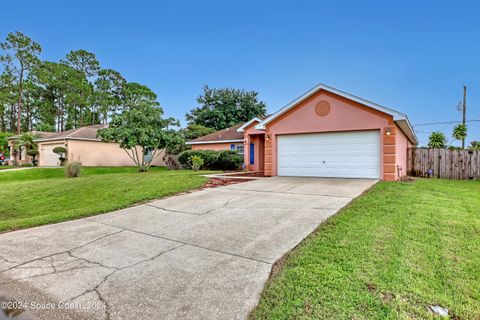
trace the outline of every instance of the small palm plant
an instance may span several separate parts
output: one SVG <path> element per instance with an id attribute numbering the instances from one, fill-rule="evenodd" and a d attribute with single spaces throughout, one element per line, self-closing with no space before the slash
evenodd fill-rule
<path id="1" fill-rule="evenodd" d="M 480 141 L 471 141 L 470 143 L 470 147 L 469 145 L 468 149 L 473 150 L 480 150 Z"/>
<path id="2" fill-rule="evenodd" d="M 14 149 L 17 153 L 18 154 L 24 148 L 25 148 L 28 155 L 32 156 L 32 165 L 35 166 L 36 164 L 36 159 L 35 159 L 38 154 L 38 146 L 36 142 L 34 141 L 41 137 L 39 135 L 35 133 L 30 133 L 28 132 L 23 134 L 14 142 Z"/>
<path id="3" fill-rule="evenodd" d="M 440 132 L 436 131 L 437 132 L 432 132 L 430 136 L 429 135 L 428 147 L 431 148 L 445 148 L 447 143 L 447 140 L 444 134 Z"/>

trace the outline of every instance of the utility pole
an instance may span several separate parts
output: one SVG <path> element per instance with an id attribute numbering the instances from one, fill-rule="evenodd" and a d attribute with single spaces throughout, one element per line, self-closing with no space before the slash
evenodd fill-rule
<path id="1" fill-rule="evenodd" d="M 463 124 L 465 127 L 466 123 L 466 100 L 467 88 L 465 84 L 463 87 Z M 462 149 L 465 149 L 465 138 L 463 138 L 462 141 Z"/>

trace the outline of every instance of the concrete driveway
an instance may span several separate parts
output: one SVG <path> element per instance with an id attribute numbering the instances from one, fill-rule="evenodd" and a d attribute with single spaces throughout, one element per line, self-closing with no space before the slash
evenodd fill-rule
<path id="1" fill-rule="evenodd" d="M 110 213 L 83 219 L 8 233 L 0 235 L 0 295 L 27 304 L 28 311 L 22 314 L 32 318 L 49 319 L 244 319 L 256 304 L 273 263 L 300 242 L 322 222 L 374 184 L 374 180 L 275 177 L 180 195 Z"/>

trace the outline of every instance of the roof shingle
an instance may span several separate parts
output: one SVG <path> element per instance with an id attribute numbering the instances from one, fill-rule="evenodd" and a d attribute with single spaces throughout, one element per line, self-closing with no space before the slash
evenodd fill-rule
<path id="1" fill-rule="evenodd" d="M 242 123 L 216 132 L 214 132 L 206 135 L 189 141 L 190 143 L 195 142 L 193 143 L 204 142 L 220 141 L 237 140 L 243 140 L 243 132 L 239 132 L 236 130 L 244 124 Z"/>
<path id="2" fill-rule="evenodd" d="M 109 127 L 103 123 L 98 125 L 93 125 L 72 129 L 61 132 L 51 133 L 47 135 L 41 137 L 38 141 L 47 140 L 56 140 L 73 139 L 98 140 L 102 140 L 98 138 L 97 135 L 98 130 Z"/>

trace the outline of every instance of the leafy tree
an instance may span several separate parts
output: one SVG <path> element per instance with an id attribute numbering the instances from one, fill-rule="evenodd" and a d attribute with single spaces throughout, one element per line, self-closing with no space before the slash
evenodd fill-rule
<path id="1" fill-rule="evenodd" d="M 15 78 L 12 68 L 8 66 L 6 66 L 0 77 L 0 130 L 5 132 L 6 131 L 16 131 L 16 111 L 18 98 L 17 87 L 16 89 Z"/>
<path id="2" fill-rule="evenodd" d="M 2 153 L 8 155 L 9 155 L 9 149 L 8 142 L 7 138 L 13 135 L 12 133 L 6 132 L 0 132 L 0 153 Z"/>
<path id="3" fill-rule="evenodd" d="M 440 132 L 432 132 L 430 136 L 429 135 L 428 147 L 433 148 L 445 148 L 447 143 L 447 140 L 444 134 Z"/>
<path id="4" fill-rule="evenodd" d="M 184 137 L 187 141 L 190 140 L 215 132 L 216 130 L 212 128 L 209 128 L 199 124 L 190 124 L 185 128 L 180 131 L 180 132 Z"/>
<path id="5" fill-rule="evenodd" d="M 80 49 L 81 50 L 71 51 L 66 55 L 66 59 L 61 61 L 62 63 L 76 70 L 84 75 L 83 82 L 78 84 L 79 88 L 79 94 L 76 98 L 76 104 L 78 105 L 78 119 L 80 128 L 84 123 L 84 119 L 85 109 L 88 105 L 89 101 L 91 101 L 92 89 L 88 82 L 88 78 L 96 76 L 99 72 L 100 68 L 100 65 L 94 54 L 84 50 Z M 75 108 L 73 112 L 77 112 Z"/>
<path id="6" fill-rule="evenodd" d="M 95 54 L 82 49 L 74 51 L 70 51 L 66 56 L 66 59 L 60 61 L 72 68 L 84 74 L 88 78 L 92 77 L 97 75 L 97 74 L 100 69 L 100 64 L 96 58 Z"/>
<path id="7" fill-rule="evenodd" d="M 202 125 L 191 124 L 184 128 L 178 131 L 176 137 L 177 141 L 173 144 L 171 148 L 167 149 L 167 153 L 177 155 L 184 151 L 192 149 L 189 145 L 186 145 L 186 141 L 192 140 L 198 137 L 200 137 L 216 131 L 216 130 L 212 128 L 208 128 Z"/>
<path id="8" fill-rule="evenodd" d="M 217 130 L 221 130 L 239 123 L 245 122 L 257 116 L 264 116 L 266 112 L 266 108 L 265 104 L 257 99 L 258 93 L 254 91 L 237 90 L 228 88 L 222 89 L 212 89 L 207 86 L 204 86 L 202 95 L 197 98 L 197 102 L 200 106 L 195 108 L 185 115 L 190 124 L 195 124 L 200 125 Z"/>
<path id="9" fill-rule="evenodd" d="M 452 133 L 452 137 L 457 140 L 461 141 L 467 137 L 467 126 L 463 124 L 459 124 L 455 126 Z"/>
<path id="10" fill-rule="evenodd" d="M 41 51 L 41 46 L 27 36 L 20 32 L 16 31 L 7 35 L 6 41 L 0 44 L 0 47 L 8 53 L 0 56 L 0 60 L 9 68 L 13 66 L 13 69 L 18 77 L 18 86 L 17 127 L 18 135 L 21 131 L 22 100 L 23 94 L 23 83 L 25 75 L 38 63 L 39 59 L 38 57 Z M 12 64 L 13 60 L 17 62 L 17 65 Z"/>
<path id="11" fill-rule="evenodd" d="M 469 145 L 468 149 L 473 150 L 480 150 L 480 141 L 471 141 L 470 143 L 470 147 Z"/>
<path id="12" fill-rule="evenodd" d="M 43 96 L 47 99 L 44 102 L 45 109 L 55 112 L 57 131 L 62 131 L 76 126 L 76 114 L 74 110 L 81 99 L 81 95 L 86 89 L 87 83 L 84 75 L 80 72 L 66 65 L 53 62 L 45 61 L 34 71 L 38 82 L 43 91 Z"/>
<path id="13" fill-rule="evenodd" d="M 104 124 L 108 122 L 109 113 L 115 113 L 121 110 L 121 107 L 124 101 L 124 97 L 129 91 L 126 87 L 127 83 L 120 73 L 111 69 L 103 69 L 98 72 L 98 76 L 94 83 L 94 95 L 93 100 L 97 110 L 97 114 L 93 113 L 92 122 L 95 122 L 95 116 L 101 116 Z M 128 86 L 133 86 L 139 84 L 128 84 Z"/>
<path id="14" fill-rule="evenodd" d="M 99 135 L 103 141 L 119 143 L 121 148 L 123 148 L 135 164 L 137 165 L 140 172 L 148 171 L 152 162 L 158 154 L 158 150 L 169 147 L 173 143 L 175 143 L 175 131 L 169 127 L 178 125 L 178 120 L 170 118 L 163 119 L 163 111 L 156 99 L 156 95 L 151 90 L 144 86 L 137 84 L 128 84 L 130 98 L 128 104 L 121 114 L 114 115 L 108 128 L 99 130 Z"/>

